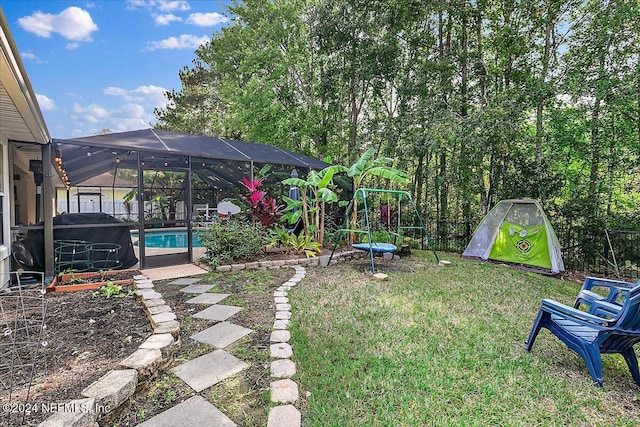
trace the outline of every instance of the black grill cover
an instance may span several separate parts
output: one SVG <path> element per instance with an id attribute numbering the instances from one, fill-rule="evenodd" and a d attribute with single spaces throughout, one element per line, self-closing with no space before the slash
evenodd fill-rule
<path id="1" fill-rule="evenodd" d="M 103 213 L 68 213 L 53 217 L 54 231 L 54 241 L 65 240 L 82 240 L 94 243 L 115 243 L 120 245 L 118 256 L 119 265 L 108 269 L 125 269 L 133 266 L 139 261 L 135 255 L 131 239 L 129 225 L 110 215 Z M 34 268 L 38 271 L 44 271 L 44 239 L 42 230 L 30 230 L 27 237 L 28 243 L 33 256 Z M 81 228 L 54 229 L 58 225 L 86 225 Z M 117 226 L 101 227 L 101 224 L 120 224 Z M 93 268 L 90 270 L 99 270 L 103 268 Z"/>

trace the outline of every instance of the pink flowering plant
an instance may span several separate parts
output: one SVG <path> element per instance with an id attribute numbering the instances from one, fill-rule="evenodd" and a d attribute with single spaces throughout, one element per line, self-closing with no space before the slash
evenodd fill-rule
<path id="1" fill-rule="evenodd" d="M 248 196 L 245 198 L 248 203 L 252 218 L 255 222 L 259 222 L 266 228 L 270 228 L 278 223 L 282 214 L 282 206 L 277 204 L 275 199 L 267 195 L 265 191 L 259 190 L 265 180 L 262 178 L 251 180 L 244 176 L 241 183 L 248 191 Z"/>

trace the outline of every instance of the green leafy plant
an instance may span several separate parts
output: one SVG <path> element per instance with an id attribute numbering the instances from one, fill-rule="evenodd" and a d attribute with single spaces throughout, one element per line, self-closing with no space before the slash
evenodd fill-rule
<path id="1" fill-rule="evenodd" d="M 319 243 L 315 241 L 309 236 L 305 235 L 301 233 L 300 235 L 291 234 L 288 241 L 288 245 L 291 247 L 294 254 L 299 254 L 304 253 L 307 258 L 314 257 L 321 252 L 321 247 Z"/>
<path id="2" fill-rule="evenodd" d="M 270 231 L 270 236 L 271 240 L 268 244 L 268 246 L 273 247 L 280 247 L 284 248 L 288 252 L 290 248 L 289 247 L 290 235 L 288 231 L 283 227 L 276 228 L 272 228 Z"/>
<path id="3" fill-rule="evenodd" d="M 326 204 L 331 204 L 338 201 L 338 196 L 334 191 L 333 177 L 336 172 L 347 171 L 343 166 L 330 166 L 320 171 L 310 171 L 307 176 L 306 180 L 294 177 L 283 180 L 282 183 L 287 185 L 299 187 L 300 191 L 301 200 L 295 200 L 285 196 L 283 199 L 287 204 L 285 209 L 287 212 L 282 218 L 286 220 L 291 224 L 295 224 L 301 217 L 304 225 L 304 232 L 307 237 L 312 236 L 319 244 L 321 248 L 324 243 L 325 212 Z"/>
<path id="4" fill-rule="evenodd" d="M 79 284 L 84 283 L 84 279 L 77 277 L 75 277 L 75 270 L 68 268 L 59 273 L 58 276 L 61 280 L 63 275 L 70 275 L 69 279 L 64 282 L 67 284 Z"/>
<path id="5" fill-rule="evenodd" d="M 262 253 L 262 247 L 269 242 L 269 238 L 263 226 L 258 222 L 247 222 L 240 218 L 232 217 L 224 223 L 216 222 L 199 231 L 198 236 L 203 245 L 206 249 L 206 256 L 211 266 L 215 266 L 239 259 L 247 259 Z"/>
<path id="6" fill-rule="evenodd" d="M 113 297 L 120 298 L 132 295 L 133 291 L 132 290 L 124 291 L 123 287 L 114 283 L 111 281 L 107 281 L 105 285 L 101 286 L 98 290 L 93 293 L 94 297 L 101 295 L 107 298 Z"/>
<path id="7" fill-rule="evenodd" d="M 373 231 L 371 232 L 371 236 L 372 242 L 385 242 L 389 243 L 392 242 L 393 238 L 391 233 L 384 230 L 379 230 L 377 231 Z M 368 243 L 368 237 L 365 233 L 361 237 L 362 242 L 364 243 Z"/>

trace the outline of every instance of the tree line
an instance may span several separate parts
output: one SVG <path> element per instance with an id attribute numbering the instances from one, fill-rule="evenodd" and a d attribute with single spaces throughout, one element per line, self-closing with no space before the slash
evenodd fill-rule
<path id="1" fill-rule="evenodd" d="M 168 92 L 169 107 L 156 110 L 158 128 L 225 137 L 270 144 L 350 165 L 367 149 L 374 148 L 380 157 L 389 157 L 412 178 L 408 187 L 427 221 L 477 223 L 500 199 L 529 197 L 540 200 L 556 225 L 640 230 L 640 5 L 637 0 L 276 0 L 247 0 L 230 5 L 231 23 L 196 50 L 194 62 L 179 71 L 182 89 Z"/>

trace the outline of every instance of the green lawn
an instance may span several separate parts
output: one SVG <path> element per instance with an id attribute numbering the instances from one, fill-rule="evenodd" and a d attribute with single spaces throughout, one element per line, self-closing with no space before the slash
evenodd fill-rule
<path id="1" fill-rule="evenodd" d="M 303 424 L 309 426 L 621 426 L 640 425 L 640 396 L 622 357 L 617 355 L 603 355 L 605 387 L 600 389 L 593 385 L 582 359 L 543 328 L 531 353 L 525 352 L 523 346 L 538 310 L 541 298 L 551 298 L 570 305 L 581 285 L 501 266 L 461 259 L 455 255 L 442 254 L 453 263 L 447 267 L 437 267 L 428 253 L 415 253 L 412 257 L 380 268 L 390 276 L 386 282 L 374 281 L 367 272 L 367 259 L 355 264 L 337 264 L 325 269 L 307 269 L 307 278 L 291 292 L 290 299 L 293 306 L 292 341 L 298 372 L 294 378 L 301 387 Z"/>

